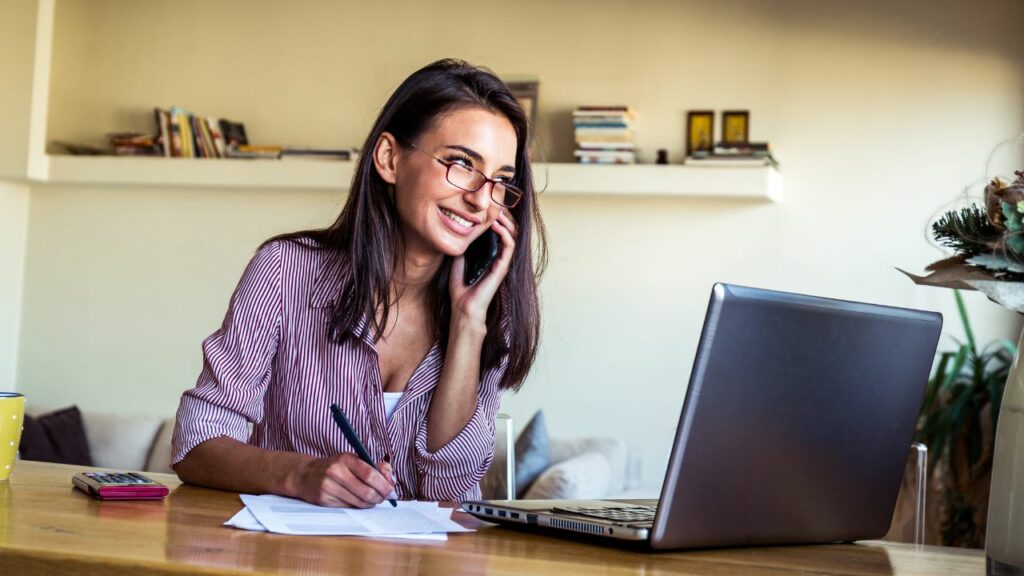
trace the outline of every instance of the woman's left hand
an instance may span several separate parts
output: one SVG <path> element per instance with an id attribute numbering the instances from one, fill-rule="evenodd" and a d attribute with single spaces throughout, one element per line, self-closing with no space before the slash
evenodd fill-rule
<path id="1" fill-rule="evenodd" d="M 508 272 L 514 251 L 517 234 L 517 225 L 507 209 L 502 208 L 496 220 L 492 224 L 490 228 L 498 234 L 501 244 L 499 256 L 480 280 L 470 287 L 464 284 L 465 254 L 453 258 L 449 284 L 453 319 L 458 315 L 481 326 L 486 325 L 486 313 L 491 301 Z"/>

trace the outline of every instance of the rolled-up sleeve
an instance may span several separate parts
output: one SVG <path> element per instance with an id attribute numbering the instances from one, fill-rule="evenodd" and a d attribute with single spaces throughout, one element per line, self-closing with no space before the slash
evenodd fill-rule
<path id="1" fill-rule="evenodd" d="M 177 414 L 172 443 L 172 466 L 178 463 L 196 446 L 210 439 L 225 436 L 244 442 L 248 440 L 248 423 L 262 420 L 264 396 L 271 374 L 281 330 L 282 300 L 280 245 L 275 242 L 262 247 L 249 263 L 233 295 L 221 328 L 202 343 L 204 365 L 195 387 L 183 393 Z"/>
<path id="2" fill-rule="evenodd" d="M 437 501 L 457 501 L 479 497 L 479 482 L 492 462 L 494 449 L 494 421 L 500 406 L 501 392 L 498 386 L 507 366 L 507 355 L 499 365 L 487 371 L 481 380 L 475 412 L 464 428 L 449 442 L 434 452 L 427 450 L 427 418 L 423 419 L 416 436 L 415 445 L 416 462 L 420 472 L 419 498 Z"/>

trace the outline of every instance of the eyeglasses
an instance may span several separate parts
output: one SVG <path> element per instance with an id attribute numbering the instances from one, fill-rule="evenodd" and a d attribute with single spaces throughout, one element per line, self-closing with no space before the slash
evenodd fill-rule
<path id="1" fill-rule="evenodd" d="M 514 208 L 521 199 L 524 193 L 521 189 L 505 181 L 489 178 L 477 169 L 458 162 L 445 161 L 425 151 L 411 142 L 407 142 L 408 145 L 435 160 L 447 168 L 446 177 L 447 181 L 454 186 L 467 192 L 476 192 L 487 183 L 492 183 L 491 196 L 492 201 L 506 208 Z"/>

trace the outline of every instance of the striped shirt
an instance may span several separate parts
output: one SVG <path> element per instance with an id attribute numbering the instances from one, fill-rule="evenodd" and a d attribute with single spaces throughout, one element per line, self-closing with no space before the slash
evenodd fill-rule
<path id="1" fill-rule="evenodd" d="M 275 241 L 262 248 L 249 263 L 234 293 L 221 328 L 203 341 L 204 365 L 195 387 L 182 394 L 172 441 L 172 465 L 178 463 L 197 445 L 212 438 L 227 436 L 258 447 L 325 457 L 347 451 L 353 452 L 329 414 L 329 404 L 338 403 L 371 455 L 378 460 L 388 457 L 393 465 L 399 498 L 444 501 L 479 498 L 479 482 L 493 458 L 494 421 L 500 402 L 499 383 L 508 360 L 485 372 L 479 385 L 477 406 L 469 422 L 450 442 L 431 453 L 427 448 L 426 414 L 443 366 L 444 355 L 437 341 L 414 371 L 390 420 L 386 416 L 376 349 L 370 334 L 339 344 L 329 341 L 328 328 L 332 303 L 340 296 L 336 279 L 341 263 L 335 252 L 312 249 L 310 243 Z"/>

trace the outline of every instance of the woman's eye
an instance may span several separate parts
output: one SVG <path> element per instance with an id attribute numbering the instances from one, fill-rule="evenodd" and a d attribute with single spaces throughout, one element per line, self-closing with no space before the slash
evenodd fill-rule
<path id="1" fill-rule="evenodd" d="M 465 157 L 457 156 L 452 156 L 446 159 L 449 162 L 463 166 L 472 168 L 473 166 L 471 160 Z"/>

